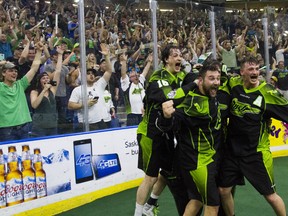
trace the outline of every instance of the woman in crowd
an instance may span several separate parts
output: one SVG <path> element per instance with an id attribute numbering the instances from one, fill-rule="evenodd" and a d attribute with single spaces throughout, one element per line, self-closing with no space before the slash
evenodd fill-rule
<path id="1" fill-rule="evenodd" d="M 94 53 L 89 53 L 87 56 L 86 65 L 88 70 L 89 69 L 93 69 L 98 70 L 99 68 L 99 66 L 96 61 L 96 57 Z"/>
<path id="2" fill-rule="evenodd" d="M 32 136 L 40 136 L 57 135 L 57 121 L 58 117 L 56 109 L 56 103 L 55 96 L 59 83 L 62 64 L 62 60 L 63 50 L 59 47 L 57 47 L 58 58 L 56 66 L 55 74 L 53 80 L 50 80 L 48 73 L 44 72 L 37 76 L 37 80 L 36 89 L 32 90 L 30 96 L 31 100 L 31 104 L 34 110 L 34 113 L 32 119 Z"/>

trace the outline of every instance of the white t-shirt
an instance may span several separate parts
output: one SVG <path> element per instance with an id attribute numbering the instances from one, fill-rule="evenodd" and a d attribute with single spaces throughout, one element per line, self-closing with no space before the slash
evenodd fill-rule
<path id="1" fill-rule="evenodd" d="M 131 83 L 128 76 L 127 75 L 125 79 L 120 78 L 121 86 L 122 90 L 125 91 L 129 88 L 130 82 L 131 84 L 129 91 L 129 100 L 131 108 L 131 113 L 136 114 L 142 114 L 143 104 L 143 100 L 145 96 L 145 91 L 144 86 L 145 78 L 141 73 L 139 77 L 139 82 L 137 85 L 133 83 Z"/>
<path id="2" fill-rule="evenodd" d="M 114 105 L 113 105 L 111 93 L 107 90 L 105 90 L 104 93 L 104 99 L 107 111 L 109 118 L 110 119 L 103 120 L 106 122 L 111 121 L 111 108 L 114 108 Z"/>
<path id="3" fill-rule="evenodd" d="M 283 52 L 284 54 L 284 49 L 280 49 L 276 51 L 275 54 L 276 60 L 276 64 L 280 63 L 279 62 L 279 61 L 283 61 L 284 63 L 284 56 Z"/>
<path id="4" fill-rule="evenodd" d="M 93 106 L 88 108 L 88 120 L 89 124 L 100 122 L 102 120 L 104 120 L 104 122 L 110 121 L 111 119 L 111 115 L 107 111 L 107 110 L 104 98 L 104 93 L 107 83 L 103 77 L 102 77 L 90 87 L 87 87 L 87 93 L 88 98 L 94 98 L 95 96 L 99 96 L 98 102 L 94 105 Z M 82 86 L 77 86 L 79 87 L 74 88 L 71 94 L 69 101 L 77 103 L 83 103 L 82 96 Z M 84 123 L 83 119 L 83 115 L 84 109 L 79 109 L 77 114 L 79 123 Z"/>

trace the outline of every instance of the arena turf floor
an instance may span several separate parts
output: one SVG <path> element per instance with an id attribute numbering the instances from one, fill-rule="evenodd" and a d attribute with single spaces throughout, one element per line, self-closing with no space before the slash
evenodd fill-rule
<path id="1" fill-rule="evenodd" d="M 133 216 L 135 203 L 136 189 L 138 188 L 134 188 L 113 195 L 102 198 L 77 208 L 58 214 L 60 216 L 74 216 L 78 215 L 93 216 Z M 260 194 L 246 181 L 246 185 L 237 187 L 235 198 L 235 207 L 237 216 L 273 216 L 275 214 L 270 206 Z M 288 210 L 288 157 L 280 157 L 274 159 L 274 172 L 275 176 L 277 193 L 282 197 L 286 205 L 287 212 Z M 160 209 L 159 216 L 178 216 L 177 211 L 171 194 L 168 189 L 165 189 L 159 200 Z"/>

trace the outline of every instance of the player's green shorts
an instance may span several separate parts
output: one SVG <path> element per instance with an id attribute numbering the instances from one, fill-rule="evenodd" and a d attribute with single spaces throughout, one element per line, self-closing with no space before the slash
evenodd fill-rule
<path id="1" fill-rule="evenodd" d="M 142 170 L 149 176 L 154 177 L 158 177 L 160 169 L 160 168 L 164 168 L 166 170 L 170 170 L 172 169 L 172 165 L 174 153 L 174 141 L 173 139 L 167 140 L 164 135 L 164 137 L 160 136 L 155 136 L 152 141 L 152 139 L 142 134 L 137 134 L 137 139 L 139 147 L 138 162 L 138 168 Z"/>
<path id="2" fill-rule="evenodd" d="M 182 170 L 182 173 L 187 189 L 188 187 L 188 191 L 190 199 L 200 200 L 203 204 L 211 206 L 216 206 L 220 205 L 220 201 L 218 188 L 216 182 L 217 171 L 215 162 L 213 162 L 205 166 L 200 167 L 195 170 Z"/>

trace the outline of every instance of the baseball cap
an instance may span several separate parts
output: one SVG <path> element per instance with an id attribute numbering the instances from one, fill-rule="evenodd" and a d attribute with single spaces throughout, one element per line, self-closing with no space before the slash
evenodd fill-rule
<path id="1" fill-rule="evenodd" d="M 17 66 L 11 62 L 9 62 L 5 63 L 5 65 L 3 67 L 3 69 L 10 69 L 17 68 Z"/>
<path id="2" fill-rule="evenodd" d="M 15 48 L 17 50 L 23 50 L 24 48 L 24 47 L 20 45 Z"/>
<path id="3" fill-rule="evenodd" d="M 50 55 L 52 56 L 53 55 L 57 55 L 58 54 L 56 50 L 54 49 L 50 51 Z"/>
<path id="4" fill-rule="evenodd" d="M 100 64 L 101 64 L 106 61 L 105 58 L 102 58 L 99 63 Z"/>
<path id="5" fill-rule="evenodd" d="M 97 75 L 97 71 L 95 69 L 91 68 L 90 68 L 86 70 L 87 75 L 90 71 L 91 72 L 96 76 Z"/>
<path id="6" fill-rule="evenodd" d="M 65 50 L 63 54 L 69 54 L 73 51 L 70 50 Z"/>

